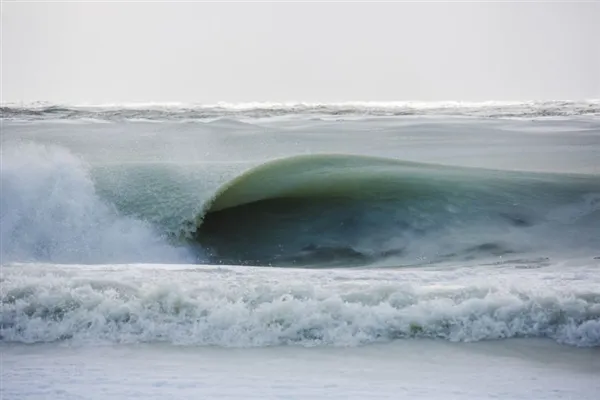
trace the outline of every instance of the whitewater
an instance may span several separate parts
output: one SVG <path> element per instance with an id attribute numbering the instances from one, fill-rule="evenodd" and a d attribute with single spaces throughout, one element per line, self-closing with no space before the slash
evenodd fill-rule
<path id="1" fill-rule="evenodd" d="M 380 103 L 114 104 L 110 105 L 2 104 L 1 129 L 1 234 L 0 350 L 2 354 L 0 396 L 7 399 L 194 398 L 277 398 L 598 399 L 600 389 L 600 100 L 576 101 L 459 103 Z"/>

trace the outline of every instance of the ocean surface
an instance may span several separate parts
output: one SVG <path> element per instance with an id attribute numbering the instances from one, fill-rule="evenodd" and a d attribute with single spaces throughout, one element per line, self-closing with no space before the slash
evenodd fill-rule
<path id="1" fill-rule="evenodd" d="M 61 104 L 3 104 L 1 110 L 1 232 L 0 350 L 2 354 L 0 396 L 4 399 L 148 399 L 249 398 L 598 399 L 600 395 L 600 100 L 584 101 L 445 103 L 264 103 L 203 105 L 165 104 L 67 105 Z"/>

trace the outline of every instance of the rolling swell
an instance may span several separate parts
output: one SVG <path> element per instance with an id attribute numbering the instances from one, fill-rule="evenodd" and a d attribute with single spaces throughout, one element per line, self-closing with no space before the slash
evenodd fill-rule
<path id="1" fill-rule="evenodd" d="M 600 183 L 597 177 L 568 175 L 508 172 L 413 163 L 381 158 L 345 155 L 312 155 L 293 157 L 272 161 L 250 170 L 223 186 L 206 206 L 198 221 L 194 239 L 207 249 L 215 263 L 260 265 L 345 266 L 373 264 L 389 259 L 412 263 L 424 263 L 455 259 L 469 259 L 551 249 L 557 246 L 595 246 L 594 227 L 599 221 Z"/>

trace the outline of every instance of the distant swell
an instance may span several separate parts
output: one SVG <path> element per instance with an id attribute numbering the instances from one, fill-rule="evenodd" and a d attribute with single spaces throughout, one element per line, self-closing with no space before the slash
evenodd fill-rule
<path id="1" fill-rule="evenodd" d="M 362 117 L 393 116 L 469 116 L 491 118 L 530 118 L 584 116 L 600 115 L 600 100 L 579 101 L 475 102 L 357 102 L 331 103 L 222 103 L 210 105 L 194 104 L 125 104 L 103 105 L 71 105 L 40 103 L 28 104 L 5 104 L 0 109 L 2 119 L 33 120 L 59 119 L 64 120 L 91 119 L 109 121 L 132 120 L 201 120 L 219 118 L 265 118 L 292 115 L 299 115 L 317 117 L 331 117 L 358 116 Z"/>

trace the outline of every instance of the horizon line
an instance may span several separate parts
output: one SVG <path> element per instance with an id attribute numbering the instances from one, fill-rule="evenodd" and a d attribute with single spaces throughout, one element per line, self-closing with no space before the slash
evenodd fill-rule
<path id="1" fill-rule="evenodd" d="M 574 99 L 562 99 L 558 98 L 552 99 L 504 100 L 491 99 L 487 100 L 358 100 L 336 101 L 307 101 L 299 100 L 277 101 L 226 101 L 204 102 L 170 101 L 123 101 L 101 102 L 58 101 L 40 100 L 22 100 L 10 101 L 0 100 L 0 106 L 9 108 L 14 107 L 43 107 L 62 106 L 78 108 L 147 107 L 178 108 L 182 107 L 203 108 L 257 108 L 266 107 L 270 108 L 277 107 L 285 108 L 292 107 L 345 106 L 366 106 L 386 108 L 435 105 L 440 106 L 483 106 L 537 104 L 560 103 L 600 103 L 600 96 L 588 98 Z"/>

